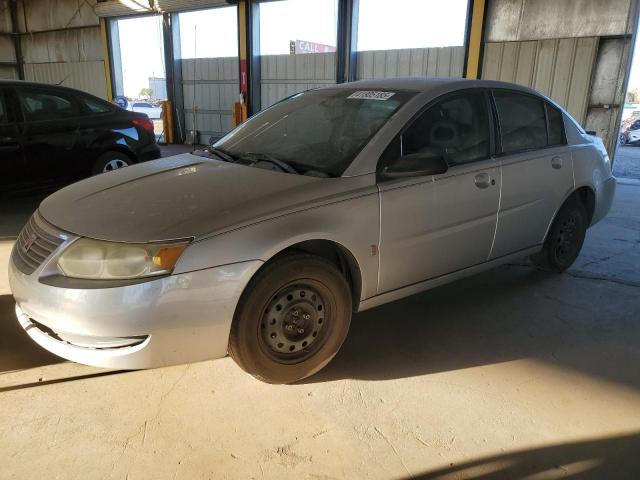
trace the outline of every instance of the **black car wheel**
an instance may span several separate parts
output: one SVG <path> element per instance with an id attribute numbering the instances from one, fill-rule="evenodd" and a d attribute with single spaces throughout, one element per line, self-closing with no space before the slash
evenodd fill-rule
<path id="1" fill-rule="evenodd" d="M 335 265 L 323 258 L 306 254 L 296 253 L 283 256 L 262 268 L 248 285 L 238 305 L 230 333 L 229 354 L 243 370 L 268 383 L 290 383 L 307 377 L 322 369 L 335 356 L 347 335 L 351 318 L 351 291 L 344 276 Z"/>
<path id="2" fill-rule="evenodd" d="M 99 157 L 94 164 L 92 171 L 93 175 L 104 173 L 129 166 L 134 162 L 125 154 L 120 152 L 106 152 Z"/>
<path id="3" fill-rule="evenodd" d="M 544 270 L 561 273 L 572 265 L 581 251 L 588 225 L 588 216 L 584 204 L 575 196 L 567 200 L 558 213 L 550 229 L 541 252 L 531 257 L 535 265 Z"/>

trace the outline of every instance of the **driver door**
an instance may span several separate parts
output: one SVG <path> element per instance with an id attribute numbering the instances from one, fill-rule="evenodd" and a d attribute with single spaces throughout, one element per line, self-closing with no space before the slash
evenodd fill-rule
<path id="1" fill-rule="evenodd" d="M 492 158 L 493 130 L 487 94 L 482 90 L 472 89 L 447 96 L 427 109 L 409 124 L 382 156 L 379 172 L 385 167 L 401 166 L 403 156 L 411 155 L 413 164 L 417 154 L 421 158 L 444 157 L 448 166 L 447 172 L 436 175 L 387 179 L 382 173 L 379 180 L 381 227 L 379 251 L 380 263 L 378 293 L 387 292 L 485 262 L 489 258 L 496 229 L 501 183 L 501 171 L 498 162 Z"/>

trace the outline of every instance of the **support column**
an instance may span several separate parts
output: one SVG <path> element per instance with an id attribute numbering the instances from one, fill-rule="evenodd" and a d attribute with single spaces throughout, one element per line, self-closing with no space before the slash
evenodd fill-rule
<path id="1" fill-rule="evenodd" d="M 469 7 L 467 27 L 467 38 L 465 56 L 465 60 L 464 77 L 470 79 L 476 79 L 480 77 L 483 45 L 482 44 L 484 29 L 486 5 L 486 0 L 470 0 Z"/>
<path id="2" fill-rule="evenodd" d="M 22 53 L 21 44 L 21 40 L 18 22 L 17 5 L 17 0 L 10 0 L 10 5 L 9 3 L 13 35 L 13 41 L 16 59 L 16 64 L 19 80 L 25 80 L 24 65 L 24 59 Z"/>
<path id="3" fill-rule="evenodd" d="M 336 79 L 337 83 L 347 82 L 356 80 L 357 68 L 357 39 L 359 0 L 339 0 L 338 13 L 338 31 L 336 61 Z"/>

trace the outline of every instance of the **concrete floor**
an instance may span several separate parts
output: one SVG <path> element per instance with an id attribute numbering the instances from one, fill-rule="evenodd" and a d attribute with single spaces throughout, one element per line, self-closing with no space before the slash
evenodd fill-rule
<path id="1" fill-rule="evenodd" d="M 614 174 L 618 177 L 622 177 L 636 179 L 640 180 L 640 146 L 624 146 L 620 145 L 617 147 L 613 169 Z"/>
<path id="2" fill-rule="evenodd" d="M 290 386 L 267 386 L 246 375 L 229 358 L 148 371 L 110 372 L 63 361 L 35 346 L 18 328 L 5 279 L 0 278 L 0 478 L 198 479 L 203 478 L 389 479 L 410 478 L 640 478 L 640 185 L 621 184 L 610 216 L 589 231 L 582 255 L 568 273 L 556 276 L 539 272 L 524 264 L 508 266 L 356 315 L 346 344 L 326 370 L 302 383 Z M 0 242 L 0 272 L 4 272 L 11 241 Z"/>

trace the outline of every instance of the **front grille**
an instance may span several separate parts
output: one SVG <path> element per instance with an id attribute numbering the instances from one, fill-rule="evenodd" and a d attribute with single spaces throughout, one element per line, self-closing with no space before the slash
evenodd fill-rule
<path id="1" fill-rule="evenodd" d="M 36 212 L 29 220 L 20 233 L 12 251 L 12 260 L 16 267 L 22 272 L 26 274 L 31 274 L 43 263 L 64 240 L 60 233 L 51 226 Z"/>

